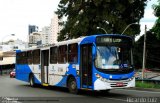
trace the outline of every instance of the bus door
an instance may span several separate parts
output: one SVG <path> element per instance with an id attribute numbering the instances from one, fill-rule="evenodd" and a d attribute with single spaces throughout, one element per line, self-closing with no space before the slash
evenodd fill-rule
<path id="1" fill-rule="evenodd" d="M 49 64 L 49 50 L 42 50 L 41 53 L 41 79 L 42 83 L 46 83 L 47 85 L 48 81 L 48 70 L 49 66 L 48 68 Z"/>
<path id="2" fill-rule="evenodd" d="M 80 71 L 81 75 L 80 73 L 81 77 L 81 87 L 84 88 L 92 88 L 92 44 L 84 44 L 80 46 L 81 50 L 81 58 Z"/>

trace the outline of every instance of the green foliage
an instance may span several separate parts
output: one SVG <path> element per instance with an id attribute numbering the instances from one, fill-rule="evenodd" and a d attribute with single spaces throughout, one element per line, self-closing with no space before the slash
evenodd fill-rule
<path id="1" fill-rule="evenodd" d="M 153 9 L 154 9 L 155 16 L 159 17 L 158 18 L 155 23 L 155 24 L 151 30 L 147 32 L 146 49 L 146 67 L 149 68 L 159 68 L 160 70 L 160 64 L 159 66 L 160 60 L 160 44 L 159 46 L 160 42 L 160 0 L 158 0 L 159 4 L 157 5 L 153 5 Z M 143 48 L 144 36 L 143 36 L 136 42 L 134 52 L 135 63 L 135 66 L 138 68 L 142 67 L 143 50 Z"/>
<path id="2" fill-rule="evenodd" d="M 151 30 L 151 31 L 155 33 L 158 39 L 160 40 L 160 0 L 158 0 L 158 4 L 156 5 L 157 4 L 153 5 L 153 7 L 155 16 L 158 17 L 158 18 L 155 23 L 155 24 Z"/>
<path id="3" fill-rule="evenodd" d="M 159 68 L 160 70 L 160 64 L 159 66 L 160 60 L 160 40 L 157 39 L 156 34 L 152 33 L 153 32 L 148 31 L 146 35 L 146 68 Z M 142 37 L 135 43 L 134 52 L 134 61 L 136 68 L 141 68 L 142 66 L 143 50 L 144 36 L 140 36 Z"/>
<path id="4" fill-rule="evenodd" d="M 136 87 L 145 88 L 160 88 L 160 85 L 158 84 L 151 83 L 145 82 L 142 83 L 141 81 L 136 81 Z"/>
<path id="5" fill-rule="evenodd" d="M 134 63 L 135 69 L 142 68 L 143 52 L 143 46 L 144 36 L 142 36 L 136 43 L 135 41 L 133 56 L 134 54 L 133 58 L 134 56 L 133 60 L 134 58 Z"/>
<path id="6" fill-rule="evenodd" d="M 62 19 L 63 17 L 67 17 L 67 21 L 63 22 L 60 22 L 61 25 L 63 25 L 63 29 L 61 30 L 59 35 L 58 37 L 58 41 L 64 40 L 67 36 L 68 38 L 69 39 L 76 38 L 82 36 L 91 35 L 99 33 L 103 33 L 105 32 L 101 30 L 97 30 L 97 27 L 101 27 L 105 29 L 108 33 L 116 33 L 121 34 L 128 24 L 134 23 L 139 21 L 143 16 L 144 12 L 144 9 L 146 5 L 147 0 L 61 0 L 59 4 L 57 9 L 56 14 L 58 14 L 59 19 Z M 132 35 L 139 34 L 140 30 L 140 26 L 138 25 L 132 25 L 126 30 L 125 34 L 130 35 Z M 110 22 L 109 23 L 108 25 L 105 21 L 106 21 Z"/>
<path id="7" fill-rule="evenodd" d="M 155 4 L 153 5 L 154 13 L 156 17 L 160 17 L 160 0 L 158 0 L 158 4 Z"/>
<path id="8" fill-rule="evenodd" d="M 160 16 L 156 21 L 156 22 L 152 29 L 150 30 L 155 33 L 158 40 L 159 39 L 160 41 Z"/>

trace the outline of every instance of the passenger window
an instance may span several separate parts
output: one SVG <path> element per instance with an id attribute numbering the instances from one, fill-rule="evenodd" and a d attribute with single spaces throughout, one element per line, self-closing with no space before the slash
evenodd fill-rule
<path id="1" fill-rule="evenodd" d="M 16 63 L 18 64 L 22 64 L 22 58 L 21 53 L 17 53 L 16 58 Z"/>
<path id="2" fill-rule="evenodd" d="M 68 62 L 71 63 L 77 63 L 78 61 L 78 44 L 76 43 L 74 44 L 69 44 L 68 47 Z"/>
<path id="3" fill-rule="evenodd" d="M 23 60 L 23 64 L 27 64 L 28 63 L 27 60 L 27 52 L 23 52 L 22 55 L 23 55 L 22 60 Z"/>
<path id="4" fill-rule="evenodd" d="M 39 50 L 34 50 L 33 53 L 33 64 L 40 64 L 40 50 L 38 49 Z"/>
<path id="5" fill-rule="evenodd" d="M 33 62 L 33 58 L 32 51 L 27 51 L 27 58 L 28 64 L 32 64 Z"/>
<path id="6" fill-rule="evenodd" d="M 17 53 L 17 59 L 16 57 L 17 64 L 27 64 L 27 53 L 25 52 L 19 52 L 21 53 Z"/>
<path id="7" fill-rule="evenodd" d="M 57 47 L 51 47 L 50 50 L 50 63 L 53 64 L 53 63 L 57 63 L 58 52 L 57 51 Z"/>
<path id="8" fill-rule="evenodd" d="M 61 45 L 63 46 L 59 46 L 58 51 L 58 63 L 66 63 L 67 61 L 67 45 Z"/>

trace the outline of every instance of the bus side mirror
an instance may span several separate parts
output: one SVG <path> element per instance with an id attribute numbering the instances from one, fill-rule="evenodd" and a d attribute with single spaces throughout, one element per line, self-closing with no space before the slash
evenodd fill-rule
<path id="1" fill-rule="evenodd" d="M 96 58 L 97 52 L 96 47 L 96 46 L 97 45 L 93 44 L 92 51 L 92 55 L 94 57 L 92 57 L 94 61 Z"/>

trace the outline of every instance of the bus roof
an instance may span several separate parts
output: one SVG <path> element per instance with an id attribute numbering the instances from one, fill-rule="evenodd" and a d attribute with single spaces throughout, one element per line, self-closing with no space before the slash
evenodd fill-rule
<path id="1" fill-rule="evenodd" d="M 27 48 L 23 50 L 17 50 L 17 52 L 24 51 L 34 50 L 39 49 L 43 49 L 50 48 L 52 46 L 66 45 L 67 44 L 78 43 L 82 42 L 83 45 L 83 41 L 85 44 L 85 41 L 89 41 L 90 39 L 90 42 L 94 42 L 96 37 L 99 36 L 114 36 L 127 37 L 131 37 L 129 36 L 117 34 L 95 34 L 93 35 L 81 37 L 74 39 L 72 39 L 64 41 L 59 42 L 52 44 L 41 45 L 39 46 Z"/>

